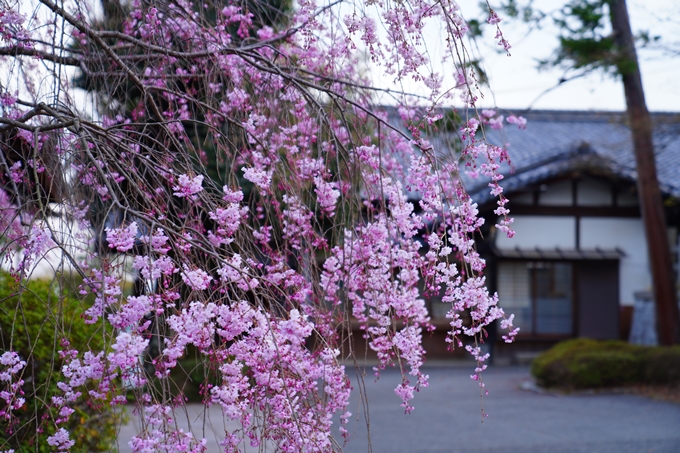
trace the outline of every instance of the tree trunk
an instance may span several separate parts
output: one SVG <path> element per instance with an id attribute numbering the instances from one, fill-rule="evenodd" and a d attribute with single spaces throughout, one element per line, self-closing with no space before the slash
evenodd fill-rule
<path id="1" fill-rule="evenodd" d="M 644 224 L 652 276 L 653 289 L 656 306 L 657 329 L 660 342 L 664 345 L 680 344 L 680 321 L 671 256 L 662 202 L 662 196 L 657 181 L 651 119 L 646 106 L 639 67 L 625 0 L 609 0 L 612 27 L 616 44 L 622 54 L 617 65 L 623 80 L 628 113 L 633 139 L 638 178 L 637 182 L 641 211 Z"/>

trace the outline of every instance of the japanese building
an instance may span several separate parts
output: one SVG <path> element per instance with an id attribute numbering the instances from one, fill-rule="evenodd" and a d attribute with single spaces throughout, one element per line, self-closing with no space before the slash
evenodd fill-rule
<path id="1" fill-rule="evenodd" d="M 498 352 L 541 350 L 559 340 L 576 337 L 604 339 L 628 339 L 634 300 L 651 291 L 651 278 L 644 227 L 639 208 L 631 133 L 626 125 L 626 114 L 597 112 L 534 111 L 523 115 L 529 120 L 526 131 L 508 127 L 500 131 L 487 131 L 487 139 L 494 144 L 508 143 L 512 163 L 504 169 L 505 178 L 501 183 L 508 198 L 516 236 L 510 239 L 494 230 L 496 201 L 491 197 L 484 181 L 466 180 L 466 186 L 487 221 L 477 245 L 487 260 L 487 279 L 490 289 L 497 292 L 505 312 L 515 313 L 515 325 L 522 329 L 515 345 L 498 345 Z M 669 242 L 672 248 L 676 277 L 678 273 L 678 250 L 680 222 L 680 114 L 653 114 L 655 151 L 658 177 L 663 194 Z"/>

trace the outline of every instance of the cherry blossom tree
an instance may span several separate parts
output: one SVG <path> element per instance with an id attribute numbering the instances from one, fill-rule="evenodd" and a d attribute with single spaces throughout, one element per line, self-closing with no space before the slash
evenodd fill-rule
<path id="1" fill-rule="evenodd" d="M 61 394 L 46 402 L 60 415 L 40 421 L 54 432 L 46 441 L 53 450 L 68 451 L 76 442 L 64 427 L 76 401 L 114 405 L 124 404 L 131 393 L 143 431 L 128 441 L 134 451 L 205 451 L 205 441 L 177 427 L 172 412 L 184 402 L 172 396 L 170 374 L 189 347 L 195 349 L 217 378 L 203 383 L 203 403 L 220 406 L 225 417 L 241 428 L 222 433 L 225 452 L 272 442 L 283 452 L 331 451 L 341 448 L 330 434 L 334 416 L 346 424 L 350 384 L 343 364 L 355 354 L 345 335 L 354 319 L 378 359 L 375 374 L 393 365 L 402 370 L 403 381 L 395 391 L 407 413 L 415 391 L 424 386 L 422 336 L 433 329 L 422 297 L 439 293 L 450 309 L 450 347 L 465 347 L 478 361 L 473 377 L 478 380 L 487 357 L 479 347 L 485 327 L 499 318 L 510 342 L 517 331 L 484 285 L 483 261 L 475 250 L 474 237 L 483 221 L 465 189 L 460 175 L 470 167 L 488 181 L 490 192 L 498 198 L 498 230 L 513 235 L 498 170 L 508 151 L 484 141 L 484 126 L 501 128 L 504 119 L 489 109 L 477 114 L 478 86 L 465 49 L 466 23 L 456 2 L 432 0 L 323 2 L 302 0 L 293 5 L 249 1 L 103 2 L 104 10 L 116 9 L 122 21 L 103 20 L 99 5 L 80 0 L 28 3 L 2 0 L 0 8 L 0 52 L 3 70 L 0 82 L 0 245 L 4 263 L 22 291 L 40 259 L 50 260 L 60 282 L 68 272 L 78 274 L 85 322 L 97 327 L 106 347 L 80 350 L 71 346 L 66 329 L 55 340 L 55 353 L 61 360 L 53 375 Z M 31 357 L 21 357 L 8 342 L 0 355 L 0 413 L 9 427 L 23 403 L 20 394 L 29 383 L 23 372 Z M 439 28 L 450 80 L 433 70 L 425 29 Z M 460 107 L 453 146 L 441 147 L 431 134 L 443 130 L 444 108 Z M 500 19 L 490 8 L 488 22 L 497 29 L 496 42 L 507 50 L 510 45 L 498 27 Z M 380 73 L 399 89 L 381 87 L 369 74 Z M 387 97 L 394 106 L 396 122 L 381 105 Z M 509 117 L 507 122 L 524 128 L 524 118 Z M 91 90 L 89 99 L 74 87 L 74 82 Z M 469 312 L 472 323 L 463 323 L 462 313 Z"/>

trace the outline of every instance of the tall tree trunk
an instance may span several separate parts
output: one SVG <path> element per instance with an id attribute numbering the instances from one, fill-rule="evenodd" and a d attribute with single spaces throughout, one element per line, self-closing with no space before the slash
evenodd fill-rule
<path id="1" fill-rule="evenodd" d="M 627 108 L 633 139 L 638 178 L 637 183 L 642 216 L 644 224 L 652 275 L 658 333 L 661 344 L 665 345 L 680 344 L 680 321 L 671 256 L 662 202 L 662 197 L 657 180 L 651 121 L 646 105 L 635 47 L 625 0 L 609 0 L 612 27 L 617 47 L 622 51 L 621 60 L 618 64 L 619 71 L 623 79 Z"/>

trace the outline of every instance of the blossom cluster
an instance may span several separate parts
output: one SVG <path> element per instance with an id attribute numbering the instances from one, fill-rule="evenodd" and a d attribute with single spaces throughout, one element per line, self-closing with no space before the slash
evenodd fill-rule
<path id="1" fill-rule="evenodd" d="M 0 124 L 25 126 L 16 133 L 17 147 L 31 148 L 33 155 L 2 163 L 0 174 L 0 244 L 26 256 L 17 270 L 27 271 L 48 250 L 56 247 L 82 278 L 79 295 L 86 306 L 84 320 L 107 336 L 105 348 L 76 350 L 64 339 L 58 352 L 58 395 L 51 398 L 53 433 L 46 441 L 55 451 L 69 451 L 77 442 L 65 427 L 80 400 L 92 407 L 125 404 L 127 391 L 133 394 L 142 431 L 127 441 L 133 452 L 205 451 L 207 441 L 180 427 L 174 415 L 185 401 L 171 396 L 173 374 L 191 350 L 208 371 L 201 388 L 203 404 L 219 406 L 225 419 L 240 426 L 221 433 L 224 452 L 239 451 L 244 444 L 287 452 L 328 452 L 337 448 L 330 429 L 337 418 L 344 436 L 351 386 L 343 364 L 348 357 L 341 332 L 355 324 L 378 360 L 376 375 L 391 366 L 403 370 L 401 382 L 394 390 L 406 413 L 413 410 L 414 393 L 428 384 L 422 338 L 434 330 L 425 299 L 436 294 L 447 307 L 449 347 L 465 347 L 478 363 L 472 378 L 478 381 L 487 357 L 478 346 L 486 327 L 500 319 L 508 342 L 518 333 L 487 287 L 483 272 L 486 264 L 475 245 L 485 221 L 464 187 L 462 173 L 482 179 L 496 200 L 497 229 L 513 236 L 501 170 L 509 161 L 508 149 L 486 142 L 483 128 L 526 127 L 526 119 L 488 109 L 473 116 L 479 94 L 470 68 L 456 58 L 468 27 L 455 1 L 361 2 L 355 12 L 310 0 L 299 0 L 278 26 L 267 22 L 257 10 L 236 2 L 195 4 L 184 0 L 175 2 L 130 2 L 119 30 L 94 31 L 103 24 L 51 7 L 74 38 L 73 51 L 47 45 L 40 25 L 33 29 L 37 55 L 59 65 L 74 62 L 100 91 L 102 111 L 88 118 L 68 117 L 78 110 L 21 101 L 3 92 Z M 360 72 L 362 52 L 397 85 L 410 78 L 426 90 L 420 104 L 408 93 L 398 93 L 396 109 L 375 108 L 373 100 L 378 90 Z M 22 406 L 20 373 L 26 364 L 12 351 L 0 355 L 1 417 Z M 446 50 L 451 56 L 456 86 L 444 87 L 445 77 L 432 71 L 424 36 L 427 27 L 444 24 L 447 31 Z M 0 33 L 9 46 L 25 46 L 29 37 L 17 12 L 1 6 Z M 465 119 L 455 124 L 456 146 L 445 150 L 431 135 L 458 101 Z M 498 27 L 500 19 L 492 10 L 487 23 L 497 27 L 497 38 L 506 51 L 511 48 Z M 61 217 L 69 232 L 56 232 L 47 219 Z M 42 189 L 62 183 L 58 197 Z M 68 86 L 55 72 L 55 86 Z"/>
<path id="2" fill-rule="evenodd" d="M 203 175 L 199 175 L 192 178 L 185 174 L 179 176 L 177 185 L 172 188 L 174 190 L 173 194 L 178 197 L 182 198 L 187 197 L 185 198 L 196 199 L 195 195 L 203 190 L 202 186 L 202 182 L 204 178 Z"/>
<path id="3" fill-rule="evenodd" d="M 10 422 L 12 421 L 12 412 L 21 408 L 25 404 L 25 399 L 20 396 L 23 392 L 22 387 L 24 384 L 24 380 L 15 376 L 26 366 L 26 362 L 20 359 L 19 355 L 13 351 L 6 351 L 0 357 L 0 364 L 2 368 L 0 372 L 0 396 L 0 417 L 5 419 Z"/>

